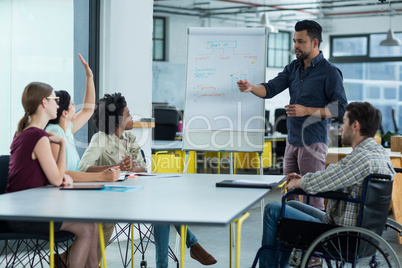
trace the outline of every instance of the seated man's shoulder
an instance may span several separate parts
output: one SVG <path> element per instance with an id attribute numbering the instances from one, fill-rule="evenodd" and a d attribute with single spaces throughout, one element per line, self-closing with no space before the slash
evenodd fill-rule
<path id="1" fill-rule="evenodd" d="M 136 138 L 135 134 L 130 131 L 124 131 L 123 133 L 123 137 L 131 142 L 133 142 L 137 139 Z"/>

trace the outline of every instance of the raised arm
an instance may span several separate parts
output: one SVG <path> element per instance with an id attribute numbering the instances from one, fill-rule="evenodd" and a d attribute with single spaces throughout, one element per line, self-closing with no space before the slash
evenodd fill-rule
<path id="1" fill-rule="evenodd" d="M 84 68 L 86 75 L 86 89 L 84 97 L 82 109 L 77 113 L 76 117 L 72 120 L 73 124 L 72 134 L 73 133 L 77 131 L 90 119 L 94 112 L 95 102 L 95 89 L 92 70 L 90 68 L 88 64 L 80 54 L 78 54 Z"/>
<path id="2" fill-rule="evenodd" d="M 66 171 L 66 144 L 64 139 L 60 136 L 49 133 L 49 138 L 43 137 L 38 141 L 34 149 L 33 153 L 35 158 L 37 158 L 41 166 L 41 167 L 50 183 L 54 186 L 60 186 L 63 181 L 63 177 Z M 59 145 L 59 152 L 56 159 L 53 156 L 52 151 L 50 145 L 50 141 Z"/>

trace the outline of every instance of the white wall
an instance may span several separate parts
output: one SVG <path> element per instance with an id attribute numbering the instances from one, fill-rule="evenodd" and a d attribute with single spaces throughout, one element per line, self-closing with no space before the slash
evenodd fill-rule
<path id="1" fill-rule="evenodd" d="M 119 0 L 120 1 L 104 0 L 102 8 L 101 43 L 101 62 L 100 97 L 105 93 L 121 92 L 125 96 L 131 113 L 135 119 L 146 117 L 151 117 L 152 89 L 152 40 L 153 18 L 153 2 L 149 0 L 145 1 Z M 152 130 L 147 128 L 133 130 L 137 138 L 138 143 L 143 149 L 147 158 L 151 157 L 151 148 Z M 148 164 L 151 162 L 149 158 Z"/>
<path id="2" fill-rule="evenodd" d="M 334 35 L 338 35 L 374 33 L 385 33 L 389 30 L 390 26 L 390 20 L 389 16 L 378 16 L 365 19 L 351 18 L 337 19 L 333 19 L 331 25 L 331 29 L 330 34 Z M 392 29 L 396 32 L 402 32 L 402 16 L 400 15 L 398 16 L 392 16 L 391 23 L 392 21 Z"/>

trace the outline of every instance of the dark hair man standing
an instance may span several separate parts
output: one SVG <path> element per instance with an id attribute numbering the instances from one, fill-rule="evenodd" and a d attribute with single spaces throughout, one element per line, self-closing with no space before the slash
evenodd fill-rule
<path id="1" fill-rule="evenodd" d="M 266 83 L 255 85 L 246 80 L 238 80 L 238 89 L 243 92 L 251 92 L 257 96 L 264 98 L 272 98 L 289 87 L 290 101 L 285 107 L 287 114 L 287 126 L 288 134 L 284 158 L 284 174 L 296 173 L 303 175 L 309 172 L 324 170 L 329 141 L 329 129 L 331 118 L 342 120 L 347 102 L 343 84 L 342 72 L 326 59 L 319 49 L 322 38 L 322 28 L 316 21 L 304 20 L 296 23 L 293 40 L 296 59 L 288 65 L 274 78 Z M 323 211 L 324 207 L 323 199 L 310 199 L 310 204 Z"/>

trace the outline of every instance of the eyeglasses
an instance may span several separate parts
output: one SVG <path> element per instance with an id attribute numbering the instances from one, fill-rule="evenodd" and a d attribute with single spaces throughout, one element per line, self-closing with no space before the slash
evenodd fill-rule
<path id="1" fill-rule="evenodd" d="M 50 96 L 51 97 L 46 97 L 46 99 L 51 100 L 49 99 L 54 99 L 57 104 L 59 104 L 59 101 L 60 97 L 56 97 Z"/>

